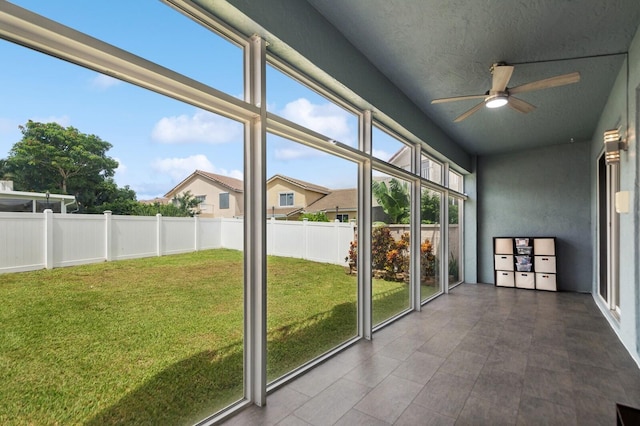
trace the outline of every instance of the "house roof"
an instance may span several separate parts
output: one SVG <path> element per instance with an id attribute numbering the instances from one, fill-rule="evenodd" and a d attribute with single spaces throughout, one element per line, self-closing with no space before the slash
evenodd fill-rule
<path id="1" fill-rule="evenodd" d="M 190 175 L 175 186 L 163 196 L 168 197 L 175 191 L 184 184 L 190 179 L 196 176 L 199 176 L 209 181 L 214 182 L 230 190 L 238 193 L 242 193 L 244 189 L 244 185 L 242 180 L 226 176 L 203 171 L 197 170 Z"/>
<path id="2" fill-rule="evenodd" d="M 270 178 L 267 182 L 267 184 L 273 181 L 273 180 L 280 179 L 287 182 L 306 190 L 308 190 L 324 194 L 328 194 L 332 191 L 330 189 L 322 186 L 313 184 L 308 182 L 282 175 L 276 174 Z"/>
<path id="3" fill-rule="evenodd" d="M 272 207 L 267 209 L 267 218 L 276 217 L 289 217 L 299 213 L 303 212 L 303 209 L 299 207 Z"/>
<path id="4" fill-rule="evenodd" d="M 348 189 L 341 189 L 333 190 L 325 196 L 309 205 L 305 210 L 308 211 L 335 211 L 336 206 L 341 210 L 356 210 L 358 201 L 357 196 L 357 188 L 350 188 Z"/>

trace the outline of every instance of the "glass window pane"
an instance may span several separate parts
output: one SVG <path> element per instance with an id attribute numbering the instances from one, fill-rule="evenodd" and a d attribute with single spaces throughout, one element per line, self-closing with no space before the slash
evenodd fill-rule
<path id="1" fill-rule="evenodd" d="M 338 215 L 357 217 L 357 165 L 343 159 L 303 146 L 268 133 L 267 142 L 267 240 L 267 375 L 269 381 L 273 381 L 357 335 L 357 261 L 356 222 L 340 221 Z M 281 153 L 304 152 L 295 159 Z"/>
<path id="2" fill-rule="evenodd" d="M 456 284 L 462 281 L 463 277 L 461 272 L 462 256 L 462 219 L 462 214 L 463 200 L 452 197 L 449 197 L 449 238 L 448 242 L 449 246 L 449 263 L 448 267 L 449 285 Z"/>
<path id="3" fill-rule="evenodd" d="M 223 187 L 229 193 L 233 216 L 242 217 L 243 125 L 121 81 L 108 87 L 95 85 L 102 75 L 0 39 L 0 57 L 12 66 L 0 67 L 4 103 L 0 101 L 0 157 L 18 165 L 24 159 L 11 149 L 25 137 L 43 134 L 48 153 L 64 160 L 70 141 L 92 153 L 94 145 L 104 149 L 102 163 L 64 181 L 36 151 L 32 152 L 36 166 L 12 168 L 15 190 L 75 195 L 79 202 L 75 214 L 54 214 L 54 270 L 1 274 L 0 296 L 6 316 L 0 322 L 0 335 L 14 337 L 0 340 L 0 352 L 11 367 L 0 391 L 4 417 L 18 424 L 193 424 L 243 397 L 243 220 L 201 216 L 198 221 L 200 251 L 195 252 L 194 217 L 199 195 L 214 201 Z M 104 210 L 110 210 L 111 247 L 106 251 Z M 100 263 L 77 266 L 59 266 L 96 260 Z M 221 242 L 221 225 L 225 234 L 237 237 Z M 32 240 L 41 246 L 41 236 Z M 7 235 L 0 231 L 3 244 Z"/>
<path id="4" fill-rule="evenodd" d="M 229 209 L 229 204 L 230 194 L 228 193 L 220 193 L 219 197 L 220 197 L 219 203 L 220 205 L 220 209 Z"/>
<path id="5" fill-rule="evenodd" d="M 380 128 L 373 126 L 372 131 L 372 155 L 377 158 L 390 163 L 398 167 L 411 172 L 412 152 L 411 147 L 410 147 Z"/>
<path id="6" fill-rule="evenodd" d="M 421 165 L 420 176 L 425 179 L 426 179 L 435 183 L 442 184 L 442 165 L 436 161 L 429 157 L 423 154 L 421 157 Z"/>
<path id="7" fill-rule="evenodd" d="M 139 0 L 93 0 L 89 1 L 77 0 L 48 1 L 30 0 L 12 0 L 15 4 L 132 53 L 241 99 L 243 98 L 243 51 L 239 47 L 159 1 Z M 95 85 L 105 88 L 114 83 L 110 77 L 104 76 L 94 81 Z"/>
<path id="8" fill-rule="evenodd" d="M 410 258 L 409 254 L 410 240 L 410 226 L 411 204 L 410 186 L 409 182 L 374 170 L 372 185 L 372 218 L 373 222 L 372 233 L 371 259 L 373 271 L 373 324 L 377 325 L 409 308 L 410 300 Z"/>
<path id="9" fill-rule="evenodd" d="M 449 173 L 449 188 L 458 192 L 463 193 L 463 179 L 462 175 L 450 170 Z"/>
<path id="10" fill-rule="evenodd" d="M 421 300 L 423 301 L 442 291 L 439 272 L 441 269 L 441 232 L 440 223 L 442 194 L 438 192 L 423 187 L 421 193 L 421 252 L 420 259 L 421 281 Z"/>
<path id="11" fill-rule="evenodd" d="M 340 106 L 315 92 L 274 67 L 267 64 L 267 107 L 269 111 L 295 123 L 321 134 L 331 139 L 353 147 L 357 147 L 358 137 L 358 117 Z"/>

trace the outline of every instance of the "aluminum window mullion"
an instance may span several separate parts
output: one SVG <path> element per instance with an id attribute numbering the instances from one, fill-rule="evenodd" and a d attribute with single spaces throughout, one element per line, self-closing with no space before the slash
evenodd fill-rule
<path id="1" fill-rule="evenodd" d="M 420 180 L 415 177 L 411 182 L 411 196 L 410 253 L 410 262 L 411 304 L 412 308 L 416 311 L 420 311 L 422 298 L 421 291 L 421 241 L 422 237 L 421 230 L 421 202 L 422 186 Z M 421 168 L 421 150 L 416 146 L 412 146 L 412 170 L 415 172 Z"/>
<path id="2" fill-rule="evenodd" d="M 372 218 L 372 189 L 372 166 L 370 161 L 362 161 L 358 167 L 358 189 L 359 193 L 358 202 L 358 291 L 358 328 L 360 337 L 371 340 L 373 331 L 372 303 L 372 278 L 371 255 L 372 238 L 371 234 Z M 365 153 L 370 154 L 372 146 L 372 111 L 365 111 L 360 120 L 359 147 Z"/>
<path id="3" fill-rule="evenodd" d="M 245 128 L 244 174 L 245 212 L 244 232 L 245 312 L 245 393 L 247 399 L 259 406 L 266 405 L 267 379 L 267 313 L 266 294 L 267 290 L 266 267 L 266 168 L 266 91 L 265 84 L 266 42 L 258 36 L 252 38 L 249 48 L 245 53 L 245 94 L 248 102 L 260 108 L 260 115 L 254 118 Z"/>

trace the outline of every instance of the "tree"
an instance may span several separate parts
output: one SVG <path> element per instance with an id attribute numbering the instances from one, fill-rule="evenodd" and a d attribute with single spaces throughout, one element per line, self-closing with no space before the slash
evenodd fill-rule
<path id="1" fill-rule="evenodd" d="M 317 212 L 309 213 L 311 212 L 307 212 L 300 215 L 300 220 L 302 220 L 307 219 L 308 221 L 317 222 L 329 222 L 328 215 L 324 212 Z"/>
<path id="2" fill-rule="evenodd" d="M 56 123 L 42 123 L 29 120 L 26 125 L 19 127 L 23 135 L 21 140 L 14 144 L 4 165 L 4 173 L 11 174 L 16 190 L 43 192 L 47 191 L 76 195 L 80 206 L 84 209 L 90 209 L 97 204 L 95 192 L 105 180 L 114 176 L 115 170 L 118 166 L 118 162 L 107 155 L 107 151 L 111 148 L 111 144 L 94 135 L 83 134 L 73 127 L 63 127 Z"/>
<path id="3" fill-rule="evenodd" d="M 91 202 L 84 212 L 87 213 L 96 213 L 100 214 L 107 210 L 112 211 L 113 214 L 124 215 L 129 215 L 133 214 L 136 208 L 139 203 L 136 199 L 136 193 L 128 185 L 119 188 L 112 178 L 107 178 L 96 187 L 93 192 L 93 198 Z"/>
<path id="4" fill-rule="evenodd" d="M 401 182 L 393 177 L 389 182 L 389 186 L 383 181 L 373 181 L 372 186 L 372 191 L 375 198 L 389 218 L 390 222 L 394 224 L 409 223 L 410 217 L 410 195 L 407 182 Z"/>
<path id="5" fill-rule="evenodd" d="M 176 195 L 169 204 L 164 204 L 157 202 L 150 204 L 138 203 L 130 214 L 142 216 L 153 216 L 159 213 L 164 216 L 171 217 L 192 217 L 200 212 L 198 206 L 200 202 L 197 198 L 192 195 L 190 191 L 187 191 L 179 195 Z"/>

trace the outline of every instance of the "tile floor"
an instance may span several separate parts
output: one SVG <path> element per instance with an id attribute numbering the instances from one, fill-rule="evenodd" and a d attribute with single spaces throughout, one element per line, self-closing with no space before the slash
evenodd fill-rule
<path id="1" fill-rule="evenodd" d="M 377 332 L 371 342 L 359 342 L 306 374 L 269 395 L 266 408 L 251 406 L 224 424 L 230 425 L 412 425 L 615 425 L 615 401 L 640 408 L 640 370 L 623 347 L 597 308 L 591 296 L 585 294 L 540 292 L 481 285 L 464 284 L 424 306 L 422 312 L 411 314 Z"/>

